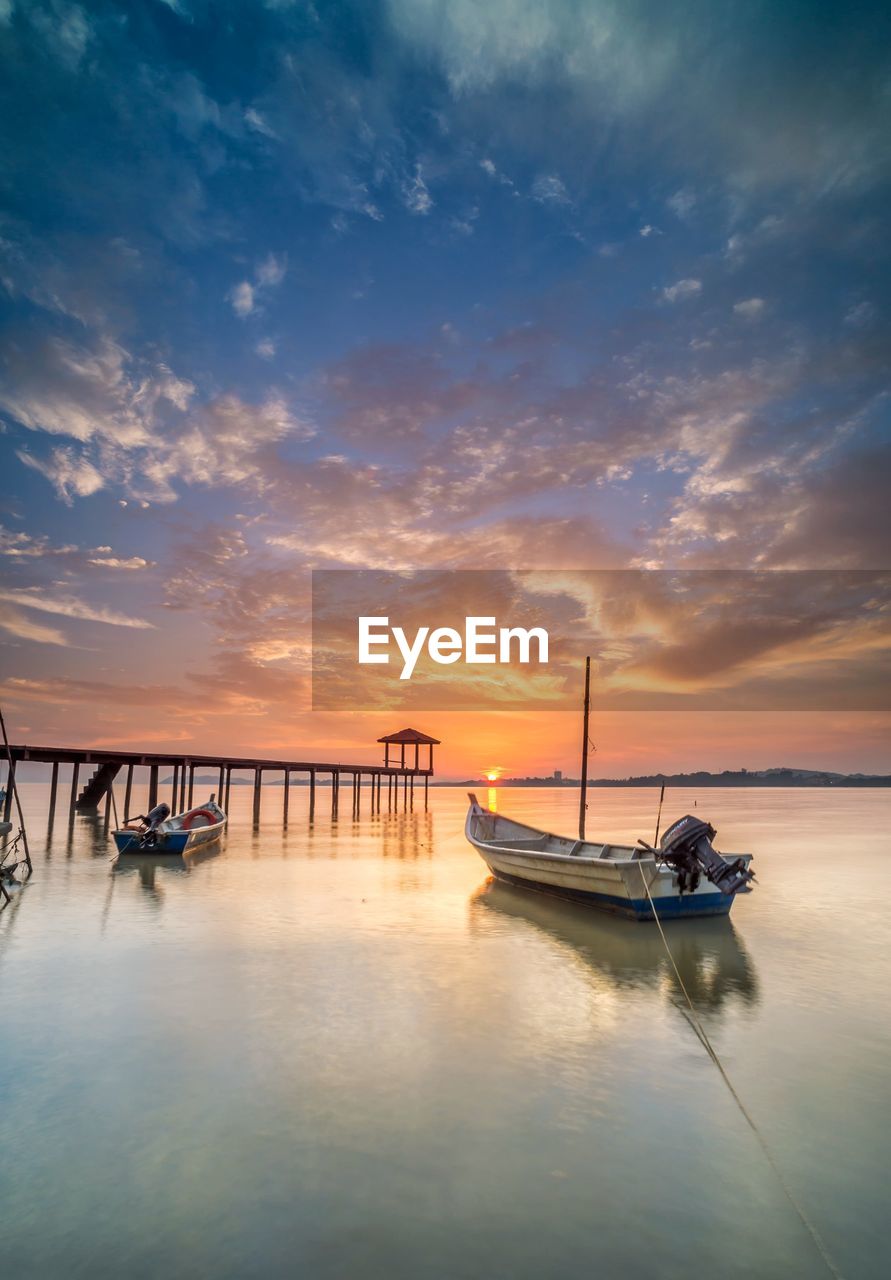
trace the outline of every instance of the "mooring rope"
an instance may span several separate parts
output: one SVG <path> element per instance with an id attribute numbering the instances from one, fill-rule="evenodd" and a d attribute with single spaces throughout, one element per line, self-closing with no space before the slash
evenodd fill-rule
<path id="1" fill-rule="evenodd" d="M 759 1144 L 787 1199 L 811 1238 L 828 1270 L 836 1280 L 843 1280 L 842 1275 L 832 1258 L 818 1230 L 807 1214 L 787 1182 L 758 1126 L 742 1100 L 712 1044 L 699 1018 L 692 1000 L 683 981 L 659 918 L 642 866 L 638 863 L 642 881 L 666 952 L 678 983 L 690 1009 L 691 1025 L 700 1041 L 719 1072 L 727 1088 Z"/>

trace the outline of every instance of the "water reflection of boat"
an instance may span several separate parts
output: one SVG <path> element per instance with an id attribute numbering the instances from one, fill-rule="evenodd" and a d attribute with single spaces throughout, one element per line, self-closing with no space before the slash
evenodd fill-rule
<path id="1" fill-rule="evenodd" d="M 167 873 L 182 875 L 188 874 L 199 865 L 215 858 L 220 852 L 219 841 L 208 845 L 200 846 L 188 851 L 186 855 L 149 853 L 144 854 L 127 853 L 126 857 L 117 856 L 112 864 L 112 870 L 114 875 L 137 874 L 144 888 L 155 889 L 156 872 L 160 869 Z"/>
<path id="2" fill-rule="evenodd" d="M 620 987 L 656 986 L 665 979 L 678 986 L 659 934 L 649 930 L 629 930 L 621 921 L 608 915 L 591 913 L 584 906 L 524 891 L 492 879 L 471 897 L 471 914 L 487 911 L 527 922 L 580 955 L 586 963 Z M 758 1001 L 758 984 L 752 961 L 727 916 L 689 920 L 671 934 L 671 948 L 682 979 L 697 1010 L 717 1010 L 730 1000 L 753 1006 Z"/>

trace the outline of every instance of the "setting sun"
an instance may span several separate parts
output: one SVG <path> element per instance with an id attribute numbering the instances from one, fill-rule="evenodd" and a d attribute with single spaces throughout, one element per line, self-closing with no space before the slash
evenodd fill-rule
<path id="1" fill-rule="evenodd" d="M 486 776 L 488 781 L 491 783 L 495 783 L 498 779 L 498 772 L 488 772 Z"/>

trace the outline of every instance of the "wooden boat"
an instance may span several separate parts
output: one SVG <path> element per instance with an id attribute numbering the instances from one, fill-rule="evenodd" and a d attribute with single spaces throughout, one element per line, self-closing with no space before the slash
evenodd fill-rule
<path id="1" fill-rule="evenodd" d="M 664 833 L 670 844 L 656 849 L 569 838 L 542 831 L 482 807 L 472 792 L 464 831 L 469 842 L 476 848 L 494 876 L 509 884 L 583 902 L 643 921 L 652 920 L 656 911 L 660 919 L 690 916 L 727 915 L 737 894 L 752 877 L 748 869 L 752 854 L 737 855 L 731 863 L 710 847 L 709 825 L 696 818 L 679 820 L 697 825 L 687 828 L 683 849 L 674 851 L 671 838 L 680 824 L 676 822 Z M 699 863 L 697 851 L 688 852 L 689 839 L 694 836 L 705 839 L 711 852 L 709 863 L 717 882 L 710 879 L 706 865 Z"/>
<path id="2" fill-rule="evenodd" d="M 113 836 L 119 854 L 167 854 L 179 856 L 219 839 L 227 823 L 227 816 L 212 796 L 206 803 L 173 817 L 162 816 L 146 825 L 134 826 L 114 831 Z"/>
<path id="3" fill-rule="evenodd" d="M 643 921 L 690 916 L 727 915 L 738 892 L 747 892 L 755 874 L 749 870 L 750 854 L 722 856 L 711 845 L 717 831 L 708 822 L 689 814 L 669 825 L 659 842 L 658 834 L 665 788 L 662 788 L 654 847 L 640 840 L 637 847 L 585 839 L 590 700 L 590 657 L 586 659 L 578 840 L 560 836 L 517 822 L 482 806 L 471 792 L 464 834 L 499 880 L 524 888 L 588 903 Z"/>

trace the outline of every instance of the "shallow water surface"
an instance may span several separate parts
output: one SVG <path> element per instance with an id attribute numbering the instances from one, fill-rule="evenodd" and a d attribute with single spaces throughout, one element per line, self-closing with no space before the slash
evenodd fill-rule
<path id="1" fill-rule="evenodd" d="M 436 788 L 410 812 L 363 816 L 331 822 L 324 788 L 310 827 L 304 788 L 293 788 L 288 831 L 280 827 L 281 788 L 266 787 L 261 830 L 250 826 L 250 787 L 233 787 L 231 825 L 219 851 L 187 859 L 133 858 L 116 864 L 102 820 L 78 816 L 70 827 L 62 800 L 48 845 L 45 838 L 47 787 L 24 783 L 36 875 L 0 916 L 3 1272 L 12 1277 L 264 1277 L 513 1278 L 748 1276 L 804 1279 L 828 1273 L 684 1012 L 681 995 L 655 928 L 488 882 L 486 868 L 463 838 L 464 792 Z M 698 1015 L 793 1189 L 848 1280 L 886 1277 L 891 1261 L 886 1222 L 891 924 L 879 873 L 889 854 L 889 791 L 710 790 L 669 793 L 666 820 L 694 809 L 717 825 L 719 849 L 754 852 L 759 885 L 726 919 L 670 922 L 665 930 Z M 588 834 L 632 841 L 653 836 L 655 793 L 619 788 L 591 793 Z M 569 834 L 577 821 L 573 791 L 490 791 L 500 810 Z"/>

